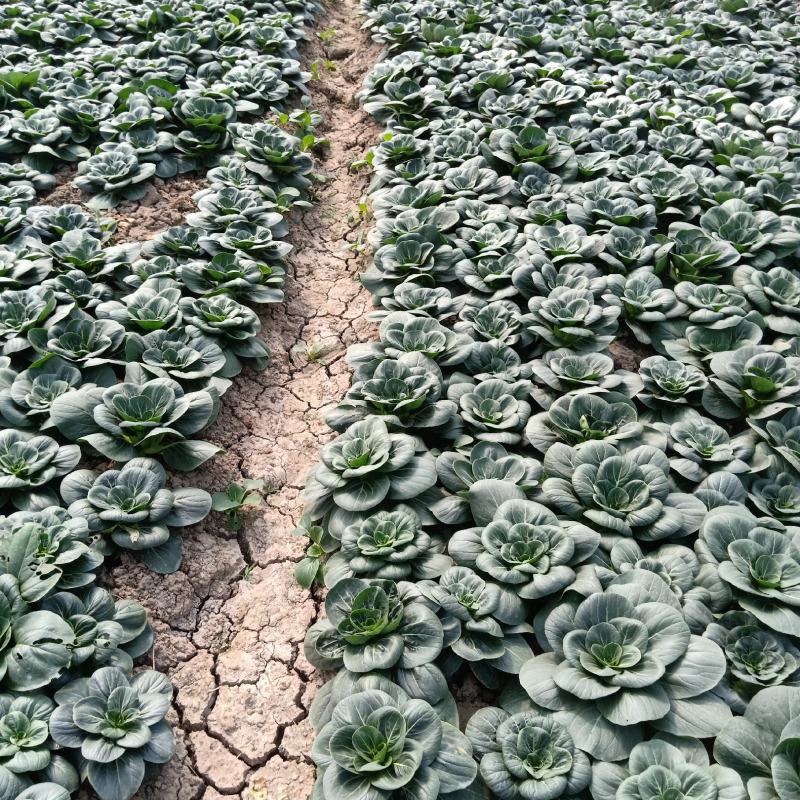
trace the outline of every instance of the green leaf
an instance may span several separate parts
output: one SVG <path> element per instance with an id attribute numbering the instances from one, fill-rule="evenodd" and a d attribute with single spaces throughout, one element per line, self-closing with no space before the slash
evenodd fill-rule
<path id="1" fill-rule="evenodd" d="M 91 761 L 87 763 L 86 774 L 89 782 L 101 800 L 129 800 L 134 795 L 141 785 L 145 775 L 145 767 L 143 759 L 137 754 L 128 752 L 108 765 Z"/>

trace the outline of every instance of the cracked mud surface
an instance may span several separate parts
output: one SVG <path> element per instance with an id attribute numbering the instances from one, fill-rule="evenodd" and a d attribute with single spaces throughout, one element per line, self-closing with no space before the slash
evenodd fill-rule
<path id="1" fill-rule="evenodd" d="M 319 602 L 294 582 L 293 570 L 307 543 L 291 534 L 303 511 L 299 493 L 322 445 L 333 436 L 324 423 L 324 413 L 344 395 L 351 377 L 343 356 L 349 344 L 374 338 L 374 326 L 365 319 L 372 302 L 355 277 L 365 268 L 365 257 L 351 248 L 369 224 L 358 220 L 358 202 L 368 179 L 348 169 L 380 136 L 380 128 L 359 108 L 354 98 L 364 75 L 378 58 L 378 47 L 359 31 L 356 0 L 344 0 L 319 20 L 315 30 L 335 29 L 338 33 L 326 53 L 315 35 L 305 47 L 307 61 L 334 58 L 337 70 L 320 69 L 321 80 L 311 82 L 312 106 L 322 112 L 331 146 L 318 160 L 318 170 L 331 179 L 319 188 L 316 206 L 290 222 L 292 245 L 285 303 L 267 308 L 261 315 L 264 337 L 272 352 L 272 363 L 263 373 L 243 373 L 224 397 L 220 418 L 204 437 L 224 447 L 226 452 L 184 480 L 212 492 L 221 490 L 233 479 L 266 477 L 275 489 L 262 507 L 246 514 L 241 531 L 231 534 L 222 515 L 216 513 L 184 535 L 183 568 L 170 576 L 158 576 L 131 562 L 118 565 L 109 575 L 110 588 L 119 596 L 135 598 L 147 607 L 157 636 L 152 662 L 167 673 L 177 689 L 170 718 L 178 740 L 175 760 L 135 796 L 135 800 L 214 800 L 226 796 L 249 800 L 306 800 L 313 784 L 314 769 L 308 757 L 313 733 L 306 712 L 320 678 L 302 656 L 302 640 L 319 611 Z M 311 362 L 308 346 L 323 354 Z"/>

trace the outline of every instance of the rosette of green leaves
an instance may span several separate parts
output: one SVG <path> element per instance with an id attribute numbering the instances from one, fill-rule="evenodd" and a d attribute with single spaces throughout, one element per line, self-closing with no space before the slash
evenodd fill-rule
<path id="1" fill-rule="evenodd" d="M 682 362 L 691 364 L 707 371 L 707 364 L 716 354 L 727 353 L 740 349 L 758 346 L 764 336 L 760 326 L 749 319 L 739 318 L 734 324 L 721 328 L 708 328 L 696 325 L 686 327 L 685 335 L 674 338 L 665 338 L 661 342 L 664 352 L 672 358 Z"/>
<path id="2" fill-rule="evenodd" d="M 459 314 L 460 320 L 454 324 L 454 329 L 469 333 L 475 340 L 498 341 L 511 346 L 518 342 L 520 337 L 519 308 L 515 303 L 507 300 L 498 300 L 488 303 L 478 303 L 464 307 Z"/>
<path id="3" fill-rule="evenodd" d="M 345 578 L 331 588 L 325 600 L 326 617 L 313 624 L 306 635 L 304 649 L 307 658 L 315 666 L 325 669 L 335 669 L 343 666 L 352 672 L 363 673 L 394 668 L 411 669 L 431 663 L 441 654 L 444 636 L 441 624 L 435 613 L 411 593 L 400 594 L 399 589 L 413 584 L 397 584 L 392 581 Z"/>
<path id="4" fill-rule="evenodd" d="M 0 246 L 0 286 L 3 290 L 8 289 L 16 289 L 26 286 L 41 284 L 50 274 L 52 269 L 50 260 L 42 254 L 24 247 L 19 249 L 4 246 Z"/>
<path id="5" fill-rule="evenodd" d="M 0 700 L 0 784 L 7 797 L 27 796 L 25 790 L 35 789 L 39 781 L 53 781 L 67 798 L 78 789 L 80 782 L 78 772 L 66 758 L 53 752 L 56 747 L 50 738 L 48 722 L 56 704 L 47 696 L 37 693 L 1 693 Z"/>
<path id="6" fill-rule="evenodd" d="M 76 445 L 61 445 L 53 438 L 14 429 L 0 430 L 0 496 L 3 502 L 10 502 L 19 509 L 37 510 L 56 504 L 57 498 L 50 485 L 55 479 L 64 475 L 74 468 L 80 460 L 80 448 Z"/>
<path id="7" fill-rule="evenodd" d="M 386 359 L 378 363 L 371 377 L 354 382 L 342 401 L 326 417 L 327 424 L 340 433 L 353 423 L 369 416 L 379 416 L 390 430 L 432 429 L 436 432 L 440 431 L 449 437 L 458 430 L 455 402 L 444 397 L 444 381 L 441 369 L 435 362 L 422 353 L 407 352 L 394 359 Z"/>
<path id="8" fill-rule="evenodd" d="M 735 713 L 743 714 L 748 704 L 755 694 L 765 687 L 783 685 L 800 686 L 800 652 L 791 639 L 767 628 L 747 611 L 729 611 L 709 624 L 703 635 L 713 640 L 724 650 L 728 665 L 728 671 L 725 678 L 715 690 L 729 705 Z"/>
<path id="9" fill-rule="evenodd" d="M 755 478 L 749 485 L 748 495 L 750 501 L 757 511 L 784 524 L 800 524 L 800 485 L 795 475 L 785 472 L 770 472 L 764 477 Z"/>
<path id="10" fill-rule="evenodd" d="M 737 288 L 731 285 L 699 284 L 688 282 L 680 282 L 675 287 L 675 294 L 685 306 L 685 315 L 690 325 L 710 329 L 723 329 L 738 325 L 742 319 L 747 319 L 764 328 L 764 323 L 758 312 L 754 311 L 747 297 Z"/>
<path id="11" fill-rule="evenodd" d="M 265 369 L 269 356 L 267 345 L 257 336 L 261 329 L 261 323 L 257 315 L 252 309 L 225 295 L 209 297 L 195 298 L 184 297 L 180 300 L 180 308 L 186 326 L 192 326 L 188 330 L 192 335 L 196 330 L 216 341 L 225 355 L 227 377 L 231 377 L 239 373 L 245 364 L 257 370 Z"/>
<path id="12" fill-rule="evenodd" d="M 631 187 L 638 197 L 654 206 L 659 218 L 692 219 L 699 211 L 697 183 L 689 169 L 685 171 L 670 165 L 657 170 L 646 176 L 634 176 L 631 181 Z"/>
<path id="13" fill-rule="evenodd" d="M 364 579 L 415 580 L 436 578 L 452 564 L 452 559 L 444 554 L 445 540 L 440 535 L 432 535 L 423 530 L 421 520 L 413 508 L 399 503 L 389 511 L 379 511 L 364 520 L 348 526 L 342 533 L 340 550 L 329 558 L 325 565 L 324 573 L 326 586 L 332 588 L 341 579 L 355 577 Z"/>
<path id="14" fill-rule="evenodd" d="M 624 539 L 615 543 L 608 553 L 601 550 L 596 551 L 592 560 L 596 575 L 605 587 L 617 577 L 633 570 L 648 571 L 658 575 L 668 586 L 678 600 L 683 614 L 693 633 L 701 634 L 714 619 L 714 615 L 726 611 L 733 602 L 731 587 L 720 578 L 715 565 L 702 562 L 691 548 L 676 544 L 663 544 L 652 550 L 645 552 L 638 543 L 629 539 Z"/>
<path id="15" fill-rule="evenodd" d="M 435 319 L 416 316 L 406 312 L 394 312 L 386 317 L 381 323 L 379 329 L 379 342 L 372 344 L 355 344 L 348 349 L 347 360 L 357 368 L 356 378 L 360 380 L 370 378 L 378 363 L 387 358 L 398 358 L 409 352 L 421 353 L 433 360 L 441 367 L 450 367 L 460 364 L 467 358 L 474 343 L 468 334 L 456 332 L 444 326 Z"/>
<path id="16" fill-rule="evenodd" d="M 567 203 L 567 214 L 569 221 L 591 232 L 603 232 L 611 228 L 624 226 L 639 231 L 648 231 L 654 228 L 656 219 L 654 206 L 646 203 L 640 204 L 636 198 L 621 196 L 607 197 L 598 193 L 594 197 L 585 195 L 578 198 L 580 202 Z"/>
<path id="17" fill-rule="evenodd" d="M 111 298 L 112 290 L 110 286 L 98 280 L 94 281 L 87 277 L 86 273 L 79 269 L 75 269 L 55 276 L 43 282 L 43 286 L 53 289 L 59 302 L 66 303 L 74 303 L 77 308 L 85 312 L 95 308 L 98 304 Z"/>
<path id="18" fill-rule="evenodd" d="M 517 381 L 512 384 L 498 379 L 487 379 L 479 383 L 469 382 L 451 382 L 447 391 L 447 398 L 458 404 L 459 415 L 464 424 L 465 434 L 477 440 L 494 442 L 509 445 L 518 444 L 522 439 L 522 434 L 531 412 L 531 407 L 527 399 L 530 393 L 530 382 L 526 380 Z"/>
<path id="19" fill-rule="evenodd" d="M 135 149 L 128 143 L 105 143 L 99 148 L 97 153 L 78 164 L 78 173 L 73 183 L 75 187 L 93 196 L 86 202 L 89 207 L 99 210 L 112 208 L 124 201 L 140 200 L 145 195 L 147 188 L 146 183 L 157 171 L 154 163 L 140 163 Z"/>
<path id="20" fill-rule="evenodd" d="M 308 154 L 301 152 L 300 140 L 276 126 L 268 123 L 258 123 L 251 125 L 237 124 L 234 129 L 233 150 L 244 160 L 246 169 L 258 176 L 263 183 L 277 190 L 290 187 L 304 192 L 311 186 L 313 174 L 313 161 Z"/>
<path id="21" fill-rule="evenodd" d="M 599 259 L 608 265 L 608 271 L 623 273 L 628 273 L 641 267 L 651 267 L 664 245 L 653 239 L 650 234 L 639 229 L 613 225 L 603 236 L 604 248 L 602 252 L 598 254 Z"/>
<path id="22" fill-rule="evenodd" d="M 606 279 L 593 264 L 567 261 L 553 263 L 544 256 L 535 254 L 514 270 L 512 277 L 515 288 L 526 299 L 538 296 L 545 297 L 554 289 L 558 287 L 580 290 L 589 290 L 597 296 L 606 286 Z"/>
<path id="23" fill-rule="evenodd" d="M 444 674 L 434 663 L 408 670 L 397 669 L 367 673 L 354 673 L 344 669 L 339 670 L 333 678 L 320 687 L 313 700 L 309 712 L 309 717 L 315 730 L 319 730 L 331 720 L 333 711 L 342 700 L 358 692 L 383 686 L 390 692 L 396 691 L 388 687 L 393 685 L 403 690 L 410 698 L 424 700 L 433 707 L 440 719 L 458 727 L 458 711 Z"/>
<path id="24" fill-rule="evenodd" d="M 134 458 L 121 468 L 98 473 L 91 470 L 74 471 L 61 482 L 60 492 L 71 516 L 85 518 L 92 533 L 102 535 L 105 544 L 132 551 L 152 569 L 160 573 L 174 572 L 180 564 L 181 556 L 180 538 L 169 529 L 194 524 L 206 517 L 211 507 L 211 496 L 203 490 L 195 488 L 180 488 L 172 490 L 166 487 L 166 472 L 159 462 L 148 458 Z"/>
<path id="25" fill-rule="evenodd" d="M 102 800 L 129 800 L 138 789 L 144 779 L 148 765 L 160 765 L 170 760 L 175 750 L 174 737 L 164 718 L 170 707 L 172 696 L 172 686 L 163 674 L 148 669 L 129 679 L 122 670 L 112 667 L 98 669 L 90 678 L 77 679 L 57 691 L 55 695 L 57 706 L 50 719 L 50 733 L 55 743 L 68 750 L 79 749 L 84 763 L 83 770 L 91 786 Z"/>
<path id="26" fill-rule="evenodd" d="M 85 274 L 95 279 L 101 276 L 108 276 L 119 270 L 126 268 L 139 252 L 140 245 L 133 243 L 110 246 L 105 242 L 107 234 L 97 236 L 94 230 L 81 228 L 67 231 L 56 241 L 46 245 L 34 245 L 51 258 L 56 272 L 63 273 L 76 269 L 82 270 Z"/>
<path id="27" fill-rule="evenodd" d="M 114 300 L 101 303 L 96 310 L 97 317 L 101 319 L 111 319 L 128 329 L 143 333 L 148 333 L 155 330 L 176 328 L 181 326 L 181 315 L 179 304 L 182 294 L 180 286 L 177 281 L 167 278 L 149 278 L 134 292 L 125 296 L 120 300 Z"/>
<path id="28" fill-rule="evenodd" d="M 539 599 L 563 590 L 575 580 L 575 568 L 589 559 L 600 544 L 600 535 L 583 524 L 560 520 L 548 509 L 539 503 L 523 500 L 508 500 L 498 507 L 489 525 L 457 531 L 450 539 L 447 550 L 459 566 L 477 569 L 525 600 Z"/>
<path id="29" fill-rule="evenodd" d="M 542 501 L 574 519 L 581 520 L 601 530 L 610 544 L 618 536 L 632 537 L 642 541 L 683 538 L 697 531 L 706 511 L 702 502 L 692 495 L 671 491 L 669 476 L 669 460 L 664 452 L 649 445 L 641 445 L 623 453 L 609 443 L 591 441 L 573 449 L 561 442 L 552 445 L 545 454 L 544 471 L 549 476 L 542 485 Z"/>
<path id="30" fill-rule="evenodd" d="M 283 268 L 250 258 L 239 252 L 219 252 L 209 260 L 192 261 L 180 266 L 178 273 L 181 281 L 191 293 L 205 296 L 226 295 L 243 302 L 261 304 L 282 302 L 284 295 L 282 290 L 285 274 Z"/>
<path id="31" fill-rule="evenodd" d="M 522 323 L 531 334 L 553 347 L 567 347 L 577 352 L 589 352 L 601 350 L 613 341 L 618 327 L 619 306 L 597 305 L 592 291 L 573 289 L 566 287 L 555 287 L 547 297 L 531 297 L 528 305 L 530 313 L 522 317 Z"/>
<path id="32" fill-rule="evenodd" d="M 712 692 L 725 674 L 726 663 L 722 650 L 712 641 L 692 634 L 682 614 L 677 597 L 661 578 L 651 572 L 632 570 L 614 580 L 608 588 L 584 599 L 572 597 L 543 614 L 537 622 L 540 641 L 546 652 L 527 661 L 520 675 L 521 684 L 536 706 L 553 711 L 555 719 L 568 728 L 587 753 L 600 760 L 617 761 L 627 757 L 644 736 L 644 724 L 673 735 L 703 738 L 716 735 L 731 715 L 727 705 Z"/>
<path id="33" fill-rule="evenodd" d="M 769 419 L 748 419 L 748 423 L 758 438 L 754 459 L 754 466 L 765 464 L 782 471 L 791 471 L 800 472 L 800 409 L 792 407 Z"/>
<path id="34" fill-rule="evenodd" d="M 144 655 L 153 644 L 153 634 L 147 622 L 147 612 L 140 604 L 128 599 L 114 600 L 109 592 L 99 587 L 92 587 L 80 595 L 64 591 L 46 597 L 41 604 L 42 609 L 55 613 L 70 625 L 75 633 L 69 674 L 86 673 L 86 667 L 115 666 L 129 674 L 133 669 L 133 659 Z"/>
<path id="35" fill-rule="evenodd" d="M 666 270 L 675 281 L 687 281 L 698 284 L 707 283 L 718 283 L 728 276 L 740 258 L 739 254 L 733 244 L 725 240 L 714 238 L 699 228 L 683 223 L 674 223 L 670 227 L 668 236 L 657 237 L 666 246 L 660 252 L 655 264 L 659 272 Z"/>
<path id="36" fill-rule="evenodd" d="M 609 293 L 603 296 L 604 300 L 614 306 L 619 306 L 621 316 L 638 341 L 644 344 L 651 344 L 658 341 L 669 328 L 671 323 L 680 321 L 687 311 L 686 305 L 680 301 L 673 290 L 663 286 L 661 279 L 648 268 L 642 267 L 627 275 L 614 274 L 608 277 L 607 282 Z"/>
<path id="37" fill-rule="evenodd" d="M 74 230 L 83 230 L 99 240 L 104 242 L 108 240 L 116 228 L 116 221 L 108 217 L 101 217 L 92 212 L 88 212 L 79 205 L 75 204 L 66 204 L 58 206 L 46 204 L 33 206 L 27 210 L 26 219 L 35 230 L 38 238 L 45 242 L 53 242 L 59 240 L 67 233 Z"/>
<path id="38" fill-rule="evenodd" d="M 263 192 L 250 188 L 241 189 L 233 186 L 224 186 L 220 188 L 209 188 L 195 195 L 195 202 L 200 211 L 187 215 L 187 223 L 191 226 L 202 229 L 198 237 L 198 244 L 203 235 L 208 236 L 209 232 L 222 232 L 233 226 L 244 224 L 253 224 L 268 227 L 277 235 L 285 231 L 286 224 L 273 199 Z"/>
<path id="39" fill-rule="evenodd" d="M 522 666 L 533 653 L 523 634 L 532 633 L 532 627 L 527 623 L 525 605 L 516 593 L 504 586 L 484 579 L 469 567 L 453 566 L 442 574 L 437 582 L 429 580 L 417 582 L 413 590 L 420 595 L 427 607 L 436 613 L 444 632 L 443 645 L 447 653 L 440 666 L 451 677 L 465 662 L 475 677 L 486 686 L 495 689 L 503 685 L 503 674 L 518 674 Z"/>
<path id="40" fill-rule="evenodd" d="M 478 441 L 468 450 L 446 450 L 436 458 L 436 469 L 439 482 L 451 493 L 436 501 L 432 506 L 432 510 L 437 519 L 448 524 L 464 524 L 472 520 L 481 525 L 489 524 L 496 509 L 506 499 L 524 499 L 538 488 L 541 464 L 536 460 L 518 453 L 511 453 L 502 445 L 494 442 Z"/>
<path id="41" fill-rule="evenodd" d="M 394 311 L 404 311 L 422 316 L 429 316 L 440 321 L 454 316 L 459 305 L 462 301 L 453 297 L 449 289 L 442 287 L 433 287 L 421 286 L 410 282 L 400 284 L 395 287 L 392 295 L 381 299 L 382 310 L 370 312 L 367 318 L 380 322 L 390 313 Z"/>
<path id="42" fill-rule="evenodd" d="M 534 255 L 543 255 L 556 266 L 568 263 L 591 263 L 594 259 L 603 249 L 603 240 L 600 235 L 587 233 L 580 225 L 530 225 L 530 231 L 533 237 L 533 241 L 529 242 L 526 249 Z"/>
<path id="43" fill-rule="evenodd" d="M 460 797 L 462 791 L 469 790 L 476 778 L 477 770 L 469 740 L 455 726 L 441 720 L 434 709 L 424 700 L 410 699 L 403 690 L 386 681 L 379 681 L 376 688 L 367 688 L 342 699 L 333 709 L 331 720 L 321 729 L 313 745 L 312 757 L 318 768 L 318 775 L 312 795 L 313 800 L 335 800 L 347 792 L 379 800 L 406 797 L 418 800 L 434 800 Z"/>
<path id="44" fill-rule="evenodd" d="M 588 757 L 578 748 L 568 730 L 552 717 L 529 711 L 522 711 L 512 715 L 500 708 L 486 707 L 479 709 L 470 719 L 464 732 L 471 743 L 474 757 L 478 760 L 481 777 L 493 796 L 501 800 L 523 800 L 530 797 L 539 800 L 554 800 L 578 796 L 588 787 L 592 772 Z"/>
<path id="45" fill-rule="evenodd" d="M 613 393 L 600 394 L 583 393 L 579 394 L 568 394 L 554 401 L 547 410 L 531 417 L 525 429 L 525 438 L 538 450 L 544 454 L 555 442 L 563 442 L 569 445 L 575 445 L 588 441 L 602 441 L 627 447 L 642 439 L 646 427 L 638 421 L 636 408 L 627 397 Z"/>
<path id="46" fill-rule="evenodd" d="M 765 518 L 757 519 L 741 506 L 721 506 L 710 511 L 703 522 L 695 548 L 701 560 L 717 565 L 720 577 L 731 585 L 739 605 L 774 631 L 794 636 L 800 635 L 800 615 L 797 610 L 800 605 L 800 529 L 786 528 L 776 521 Z"/>
<path id="47" fill-rule="evenodd" d="M 572 148 L 560 141 L 553 134 L 533 125 L 528 125 L 515 129 L 498 128 L 492 131 L 488 139 L 481 143 L 481 151 L 489 165 L 504 173 L 510 172 L 514 176 L 519 175 L 523 165 L 538 164 L 550 171 L 566 178 L 572 177 L 576 172 L 575 154 Z M 563 89 L 563 84 L 558 85 Z"/>
<path id="48" fill-rule="evenodd" d="M 455 277 L 469 288 L 473 294 L 490 301 L 495 301 L 514 296 L 517 288 L 512 284 L 512 277 L 520 266 L 520 259 L 514 253 L 504 253 L 499 255 L 490 253 L 485 256 L 460 260 L 455 263 Z"/>
<path id="49" fill-rule="evenodd" d="M 188 438 L 205 428 L 216 418 L 219 410 L 219 394 L 214 387 L 185 393 L 179 384 L 169 378 L 156 378 L 149 380 L 143 370 L 130 368 L 127 376 L 130 380 L 105 388 L 89 386 L 63 394 L 51 405 L 51 416 L 60 433 L 68 439 L 86 444 L 111 460 L 124 462 L 136 457 L 159 454 L 170 467 L 183 471 L 191 471 L 221 450 L 207 441 Z"/>
<path id="50" fill-rule="evenodd" d="M 524 362 L 518 353 L 512 348 L 493 342 L 475 342 L 466 360 L 460 365 L 463 369 L 454 375 L 459 381 L 470 380 L 475 377 L 480 380 L 491 379 L 498 379 L 513 383 L 520 379 L 528 380 L 532 374 L 532 367 L 529 362 Z"/>
<path id="51" fill-rule="evenodd" d="M 406 282 L 424 286 L 449 282 L 453 280 L 456 274 L 455 265 L 456 256 L 458 252 L 448 245 L 445 236 L 432 226 L 425 225 L 417 230 L 399 235 L 394 241 L 383 245 L 376 250 L 373 263 L 360 277 L 361 282 L 370 293 L 379 299 L 392 295 L 396 286 Z"/>
<path id="52" fill-rule="evenodd" d="M 793 335 L 800 335 L 800 277 L 794 272 L 782 267 L 774 267 L 766 271 L 750 266 L 744 265 L 737 268 L 733 275 L 734 284 L 746 295 L 750 303 L 761 313 L 768 328 L 775 333 Z"/>
<path id="53" fill-rule="evenodd" d="M 38 364 L 51 357 L 56 356 L 67 362 L 78 365 L 81 370 L 104 367 L 118 362 L 118 352 L 125 336 L 125 329 L 119 324 L 110 320 L 96 320 L 84 315 L 76 315 L 46 328 L 36 327 L 29 331 L 28 336 L 30 343 L 39 355 Z"/>
<path id="54" fill-rule="evenodd" d="M 568 394 L 573 396 L 585 393 L 602 393 L 611 391 L 630 397 L 638 394 L 641 388 L 641 380 L 636 374 L 623 369 L 615 370 L 613 359 L 609 355 L 602 353 L 575 353 L 567 347 L 546 352 L 541 359 L 533 360 L 532 389 L 532 396 L 546 411 L 556 399 Z"/>
<path id="55" fill-rule="evenodd" d="M 672 419 L 684 406 L 695 406 L 699 404 L 708 380 L 703 372 L 696 366 L 673 360 L 669 360 L 657 354 L 642 360 L 639 365 L 639 374 L 643 383 L 643 389 L 636 398 L 649 408 L 659 412 L 667 420 Z"/>
<path id="56" fill-rule="evenodd" d="M 125 339 L 125 354 L 127 362 L 141 365 L 142 369 L 158 378 L 167 378 L 181 385 L 185 392 L 211 385 L 216 386 L 221 394 L 230 383 L 221 377 L 225 373 L 226 361 L 225 356 L 217 342 L 196 331 L 192 333 L 185 330 L 168 331 L 158 330 L 142 335 L 130 332 Z"/>
<path id="57" fill-rule="evenodd" d="M 224 252 L 236 254 L 261 263 L 270 265 L 275 271 L 268 277 L 283 276 L 280 267 L 285 257 L 292 251 L 292 244 L 278 240 L 287 234 L 287 226 L 283 219 L 279 220 L 270 215 L 268 219 L 262 222 L 239 221 L 228 224 L 224 230 L 207 233 L 199 239 L 203 250 L 212 255 Z"/>
<path id="58" fill-rule="evenodd" d="M 670 467 L 683 479 L 691 484 L 697 484 L 713 472 L 724 471 L 738 475 L 749 473 L 751 468 L 749 463 L 754 451 L 755 438 L 752 432 L 744 432 L 731 437 L 726 430 L 709 419 L 702 416 L 692 409 L 683 408 L 669 428 L 668 442 L 670 453 Z"/>
<path id="59" fill-rule="evenodd" d="M 70 130 L 50 108 L 31 109 L 22 116 L 11 118 L 10 140 L 16 146 L 12 149 L 0 148 L 7 153 L 12 152 L 22 153 L 22 161 L 42 172 L 52 172 L 54 167 L 61 162 L 78 162 L 90 156 L 89 150 L 73 141 Z"/>
<path id="60" fill-rule="evenodd" d="M 716 761 L 723 766 L 733 770 L 745 781 L 750 798 L 776 798 L 780 800 L 792 800 L 796 795 L 800 777 L 798 759 L 800 755 L 800 687 L 766 687 L 751 700 L 743 716 L 734 718 L 727 723 L 715 741 L 713 754 Z"/>
<path id="61" fill-rule="evenodd" d="M 8 368 L 0 371 L 0 423 L 5 427 L 46 431 L 54 426 L 50 413 L 52 403 L 64 393 L 81 386 L 83 379 L 81 371 L 57 357 L 46 360 L 41 366 L 31 367 L 18 374 Z"/>
<path id="62" fill-rule="evenodd" d="M 592 769 L 591 792 L 594 800 L 665 800 L 677 796 L 690 796 L 699 800 L 713 800 L 718 797 L 727 800 L 747 800 L 748 795 L 741 778 L 734 769 L 716 764 L 710 765 L 707 753 L 700 743 L 693 739 L 674 738 L 670 740 L 655 739 L 635 745 L 625 764 L 602 762 L 594 764 Z"/>
<path id="63" fill-rule="evenodd" d="M 731 352 L 716 353 L 710 360 L 709 386 L 703 392 L 703 406 L 713 416 L 724 420 L 744 417 L 756 419 L 763 419 L 800 404 L 800 359 L 794 356 L 784 357 L 769 346 L 747 346 Z"/>
<path id="64" fill-rule="evenodd" d="M 344 526 L 355 521 L 351 514 L 365 512 L 377 507 L 386 500 L 399 501 L 414 499 L 434 485 L 436 481 L 435 461 L 429 451 L 417 452 L 418 445 L 414 438 L 406 434 L 390 433 L 384 421 L 376 416 L 349 425 L 346 431 L 324 447 L 321 453 L 321 462 L 309 476 L 304 496 L 309 505 L 308 512 L 316 520 L 328 514 L 328 529 L 338 539 Z"/>
<path id="65" fill-rule="evenodd" d="M 731 244 L 742 258 L 751 262 L 754 267 L 764 268 L 773 262 L 780 250 L 775 238 L 780 235 L 782 226 L 780 218 L 772 212 L 762 210 L 756 211 L 746 202 L 738 198 L 732 198 L 706 211 L 700 218 L 700 228 L 713 238 Z M 682 223 L 676 223 L 677 228 Z"/>
<path id="66" fill-rule="evenodd" d="M 182 155 L 180 159 L 180 171 L 196 169 L 212 160 L 217 153 L 227 148 L 230 142 L 229 126 L 236 121 L 236 107 L 230 98 L 216 93 L 205 95 L 198 91 L 190 89 L 176 93 L 172 107 L 172 112 L 178 125 L 178 131 L 174 138 L 174 146 Z"/>
<path id="67" fill-rule="evenodd" d="M 0 339 L 3 355 L 12 355 L 28 349 L 30 345 L 28 338 L 31 332 L 43 326 L 49 328 L 59 323 L 70 311 L 70 304 L 59 304 L 52 289 L 37 286 L 19 290 L 5 290 L 0 293 Z"/>
<path id="68" fill-rule="evenodd" d="M 55 589 L 75 589 L 87 586 L 95 581 L 97 569 L 104 563 L 102 554 L 90 546 L 88 526 L 84 518 L 71 518 L 66 509 L 52 506 L 40 511 L 22 511 L 0 518 L 0 573 L 15 576 L 21 596 L 26 603 L 39 601 Z"/>

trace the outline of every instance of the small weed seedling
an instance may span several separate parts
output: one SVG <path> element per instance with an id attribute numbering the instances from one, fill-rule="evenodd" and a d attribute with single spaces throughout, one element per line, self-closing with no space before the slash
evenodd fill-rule
<path id="1" fill-rule="evenodd" d="M 337 35 L 337 30 L 329 28 L 322 31 L 317 34 L 322 43 L 325 48 L 335 39 Z"/>
<path id="2" fill-rule="evenodd" d="M 271 492 L 271 488 L 262 477 L 261 479 L 245 479 L 241 485 L 232 481 L 224 492 L 217 492 L 212 495 L 212 510 L 224 513 L 228 516 L 228 528 L 233 531 L 240 530 L 242 519 L 242 512 L 249 508 L 259 507 L 263 502 L 263 497 Z"/>

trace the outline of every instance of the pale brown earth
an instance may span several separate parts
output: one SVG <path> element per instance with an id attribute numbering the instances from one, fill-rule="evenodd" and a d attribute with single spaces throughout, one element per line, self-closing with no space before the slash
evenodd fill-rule
<path id="1" fill-rule="evenodd" d="M 349 344 L 374 338 L 374 326 L 365 319 L 372 303 L 356 277 L 365 268 L 366 254 L 357 245 L 365 235 L 370 222 L 359 218 L 358 203 L 369 178 L 350 169 L 380 137 L 380 129 L 358 106 L 354 96 L 380 52 L 359 29 L 357 0 L 342 0 L 319 20 L 316 30 L 335 29 L 337 34 L 326 53 L 315 35 L 305 47 L 308 62 L 331 58 L 336 71 L 320 68 L 321 79 L 310 84 L 313 105 L 326 118 L 322 132 L 332 144 L 319 158 L 318 169 L 330 179 L 318 189 L 315 207 L 291 221 L 293 245 L 284 304 L 268 307 L 261 315 L 263 335 L 272 352 L 272 363 L 263 373 L 244 372 L 225 396 L 220 417 L 205 437 L 225 447 L 225 452 L 193 475 L 172 477 L 174 482 L 201 486 L 211 492 L 223 490 L 230 480 L 266 477 L 275 489 L 262 508 L 249 512 L 239 533 L 230 533 L 223 515 L 215 514 L 185 535 L 183 568 L 171 576 L 158 576 L 131 561 L 118 565 L 108 577 L 114 593 L 141 601 L 148 609 L 157 638 L 151 663 L 168 673 L 177 690 L 170 718 L 179 744 L 176 757 L 134 800 L 217 800 L 225 796 L 252 800 L 306 800 L 311 790 L 315 770 L 308 756 L 312 739 L 307 709 L 320 678 L 301 654 L 305 631 L 319 614 L 319 601 L 295 583 L 293 572 L 307 542 L 291 534 L 303 511 L 299 493 L 322 445 L 333 437 L 323 421 L 324 411 L 337 403 L 350 384 L 350 371 L 343 358 Z M 139 208 L 122 236 L 151 224 L 152 216 Z M 174 222 L 165 215 L 149 234 Z M 187 192 L 176 184 L 176 197 L 186 198 L 197 186 Z M 180 199 L 179 217 L 189 210 Z M 160 211 L 163 198 L 152 208 Z"/>
<path id="2" fill-rule="evenodd" d="M 187 214 L 197 210 L 191 196 L 208 185 L 202 173 L 189 173 L 169 179 L 156 178 L 148 185 L 146 195 L 139 201 L 124 202 L 115 208 L 102 211 L 102 216 L 114 219 L 117 223 L 114 239 L 115 243 L 119 243 L 148 240 L 168 227 L 182 224 Z M 42 197 L 42 203 L 53 205 L 73 204 L 85 205 L 91 196 L 73 186 L 71 182 L 77 172 L 73 170 L 64 170 L 57 175 L 59 181 L 58 185 Z"/>

